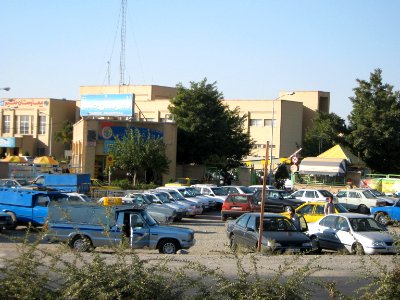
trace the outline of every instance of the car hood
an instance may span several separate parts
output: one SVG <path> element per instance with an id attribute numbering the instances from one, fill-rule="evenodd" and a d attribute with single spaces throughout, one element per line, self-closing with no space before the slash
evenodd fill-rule
<path id="1" fill-rule="evenodd" d="M 170 235 L 172 233 L 179 234 L 177 233 L 183 234 L 187 234 L 195 236 L 194 235 L 194 231 L 191 229 L 183 227 L 179 227 L 162 225 L 158 225 L 156 226 L 152 226 L 151 229 L 152 233 L 159 233 L 168 234 Z"/>
<path id="2" fill-rule="evenodd" d="M 393 242 L 393 237 L 387 232 L 382 231 L 380 232 L 354 232 L 354 236 L 361 241 L 368 241 L 368 240 L 372 241 L 376 241 Z"/>

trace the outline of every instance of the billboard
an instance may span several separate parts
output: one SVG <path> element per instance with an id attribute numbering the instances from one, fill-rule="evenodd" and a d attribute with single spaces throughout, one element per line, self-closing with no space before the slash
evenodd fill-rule
<path id="1" fill-rule="evenodd" d="M 81 101 L 80 116 L 123 116 L 132 117 L 134 113 L 134 94 L 94 94 L 92 95 L 81 95 Z"/>

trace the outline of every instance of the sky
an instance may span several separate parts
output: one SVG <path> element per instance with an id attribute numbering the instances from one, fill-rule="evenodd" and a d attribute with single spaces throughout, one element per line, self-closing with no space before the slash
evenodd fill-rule
<path id="1" fill-rule="evenodd" d="M 400 1 L 384 0 L 296 0 L 290 1 L 280 0 L 128 0 L 126 15 L 125 61 L 124 84 L 175 86 L 180 83 L 187 87 L 206 78 L 208 82 L 216 82 L 217 87 L 226 99 L 273 99 L 278 97 L 279 91 L 330 91 L 331 100 L 330 111 L 346 120 L 352 109 L 351 98 L 357 85 L 356 79 L 369 80 L 370 73 L 378 68 L 382 69 L 383 82 L 394 86 L 395 90 L 399 90 L 400 68 L 400 41 L 398 37 L 400 26 Z M 54 98 L 79 99 L 79 87 L 94 85 L 118 85 L 120 81 L 121 25 L 121 0 L 0 0 L 0 88 L 11 87 L 10 91 L 0 90 L 0 98 Z"/>

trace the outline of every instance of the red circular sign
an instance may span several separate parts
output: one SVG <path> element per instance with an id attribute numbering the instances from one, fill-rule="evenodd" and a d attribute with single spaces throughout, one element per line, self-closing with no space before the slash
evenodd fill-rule
<path id="1" fill-rule="evenodd" d="M 292 159 L 291 158 L 293 164 L 297 164 L 298 160 L 298 157 L 297 156 L 293 156 Z"/>

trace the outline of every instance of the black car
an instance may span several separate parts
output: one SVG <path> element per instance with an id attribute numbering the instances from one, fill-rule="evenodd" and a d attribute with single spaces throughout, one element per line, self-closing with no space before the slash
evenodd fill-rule
<path id="1" fill-rule="evenodd" d="M 264 211 L 269 212 L 283 212 L 287 211 L 291 208 L 295 209 L 297 207 L 304 203 L 304 201 L 299 200 L 293 197 L 285 190 L 272 189 L 265 191 L 265 204 Z M 257 202 L 262 203 L 262 191 L 255 191 L 253 195 Z"/>
<path id="2" fill-rule="evenodd" d="M 288 218 L 280 214 L 266 213 L 264 217 L 262 239 L 262 251 L 280 252 L 284 252 L 288 251 L 296 253 L 297 252 L 304 252 L 312 250 L 312 244 L 309 238 L 302 232 L 300 232 Z M 227 236 L 230 241 L 230 246 L 234 251 L 238 247 L 244 247 L 253 250 L 257 249 L 259 235 L 260 213 L 245 213 L 237 219 L 228 223 L 227 228 Z M 301 231 L 307 231 L 308 229 L 304 218 L 300 217 Z"/>

